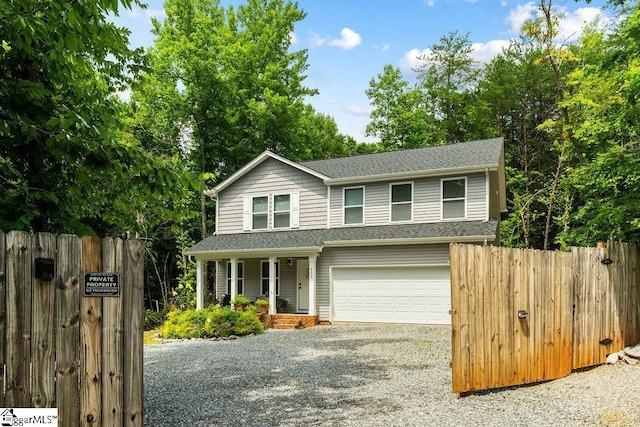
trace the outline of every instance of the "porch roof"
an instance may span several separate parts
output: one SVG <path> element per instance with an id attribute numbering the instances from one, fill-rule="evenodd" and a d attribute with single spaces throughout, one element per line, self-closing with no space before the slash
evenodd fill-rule
<path id="1" fill-rule="evenodd" d="M 461 242 L 480 242 L 486 239 L 490 241 L 496 240 L 498 220 L 488 221 L 469 221 L 373 226 L 348 227 L 328 229 L 297 230 L 213 235 L 201 241 L 184 253 L 202 258 L 220 259 L 235 255 L 249 256 L 253 254 L 257 256 L 271 255 L 294 256 L 303 256 L 321 252 L 324 247 L 413 244 Z"/>

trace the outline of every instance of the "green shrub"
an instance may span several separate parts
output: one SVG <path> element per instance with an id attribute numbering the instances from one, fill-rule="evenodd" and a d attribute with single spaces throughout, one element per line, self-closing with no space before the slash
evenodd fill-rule
<path id="1" fill-rule="evenodd" d="M 250 307 L 247 311 L 236 311 L 228 307 L 223 307 L 217 305 L 201 310 L 171 311 L 162 328 L 162 334 L 165 338 L 174 339 L 218 337 L 227 337 L 231 335 L 242 336 L 252 334 L 262 333 L 264 330 L 254 307 Z"/>
<path id="2" fill-rule="evenodd" d="M 240 336 L 252 334 L 263 333 L 264 331 L 263 326 L 258 317 L 255 310 L 251 310 L 240 312 L 237 320 L 234 326 L 234 334 Z"/>

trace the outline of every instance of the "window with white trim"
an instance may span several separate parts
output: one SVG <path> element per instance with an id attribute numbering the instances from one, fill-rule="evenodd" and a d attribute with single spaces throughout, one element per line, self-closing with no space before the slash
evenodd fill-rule
<path id="1" fill-rule="evenodd" d="M 268 229 L 268 196 L 261 196 L 259 197 L 252 197 L 252 229 L 256 230 L 261 229 Z"/>
<path id="2" fill-rule="evenodd" d="M 269 292 L 269 261 L 261 261 L 261 291 L 262 295 L 267 295 Z M 279 295 L 279 263 L 277 260 L 275 263 L 275 281 L 276 295 Z"/>
<path id="3" fill-rule="evenodd" d="M 405 183 L 390 184 L 390 198 L 391 222 L 412 221 L 413 203 L 413 182 L 409 182 Z"/>
<path id="4" fill-rule="evenodd" d="M 290 228 L 291 224 L 291 194 L 283 194 L 281 195 L 274 195 L 274 199 L 273 220 L 274 228 Z"/>
<path id="5" fill-rule="evenodd" d="M 243 295 L 244 275 L 244 261 L 238 261 L 236 268 L 236 273 L 237 285 L 236 294 Z M 231 295 L 231 262 L 227 262 L 227 295 Z"/>
<path id="6" fill-rule="evenodd" d="M 351 188 L 344 188 L 343 193 L 343 207 L 344 205 L 343 222 L 345 224 L 364 224 L 364 187 L 353 187 Z"/>
<path id="7" fill-rule="evenodd" d="M 250 196 L 244 197 L 243 204 L 243 231 L 275 229 L 292 228 L 299 228 L 300 224 L 300 192 L 294 192 L 285 194 Z"/>
<path id="8" fill-rule="evenodd" d="M 461 178 L 450 178 L 441 180 L 441 198 L 442 202 L 441 215 L 442 219 L 466 219 L 466 199 L 467 181 L 465 176 Z"/>

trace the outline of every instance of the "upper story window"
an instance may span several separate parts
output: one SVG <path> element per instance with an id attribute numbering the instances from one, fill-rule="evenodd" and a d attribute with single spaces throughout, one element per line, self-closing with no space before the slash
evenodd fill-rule
<path id="1" fill-rule="evenodd" d="M 249 197 L 244 197 L 243 212 L 243 231 L 294 228 L 299 228 L 299 213 L 300 195 L 297 191 L 289 194 L 263 195 Z"/>
<path id="2" fill-rule="evenodd" d="M 264 196 L 262 197 L 253 197 L 252 202 L 252 229 L 268 229 L 268 197 Z"/>
<path id="3" fill-rule="evenodd" d="M 236 293 L 241 295 L 243 292 L 243 288 L 244 280 L 243 282 L 244 270 L 244 261 L 238 261 L 236 270 L 237 288 Z M 227 294 L 230 295 L 231 293 L 231 262 L 227 262 Z"/>
<path id="4" fill-rule="evenodd" d="M 285 194 L 281 195 L 274 195 L 274 228 L 290 228 L 291 195 L 289 194 Z"/>
<path id="5" fill-rule="evenodd" d="M 352 188 L 345 188 L 343 195 L 344 217 L 344 224 L 364 224 L 364 187 L 354 187 Z"/>
<path id="6" fill-rule="evenodd" d="M 465 176 L 461 178 L 441 179 L 441 198 L 442 202 L 441 215 L 442 219 L 466 219 L 466 213 L 467 181 Z"/>
<path id="7" fill-rule="evenodd" d="M 406 183 L 390 184 L 390 196 L 391 222 L 412 221 L 413 203 L 413 183 Z"/>
<path id="8" fill-rule="evenodd" d="M 261 261 L 261 291 L 262 295 L 267 295 L 269 292 L 269 261 Z M 279 262 L 275 262 L 275 279 L 276 295 L 279 295 Z"/>

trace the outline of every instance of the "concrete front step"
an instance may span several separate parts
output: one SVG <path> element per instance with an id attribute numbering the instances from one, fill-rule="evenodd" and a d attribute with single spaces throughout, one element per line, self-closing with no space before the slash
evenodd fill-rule
<path id="1" fill-rule="evenodd" d="M 272 326 L 273 329 L 287 329 L 302 328 L 313 327 L 319 324 L 319 316 L 315 316 L 292 314 L 277 314 L 271 316 Z"/>

